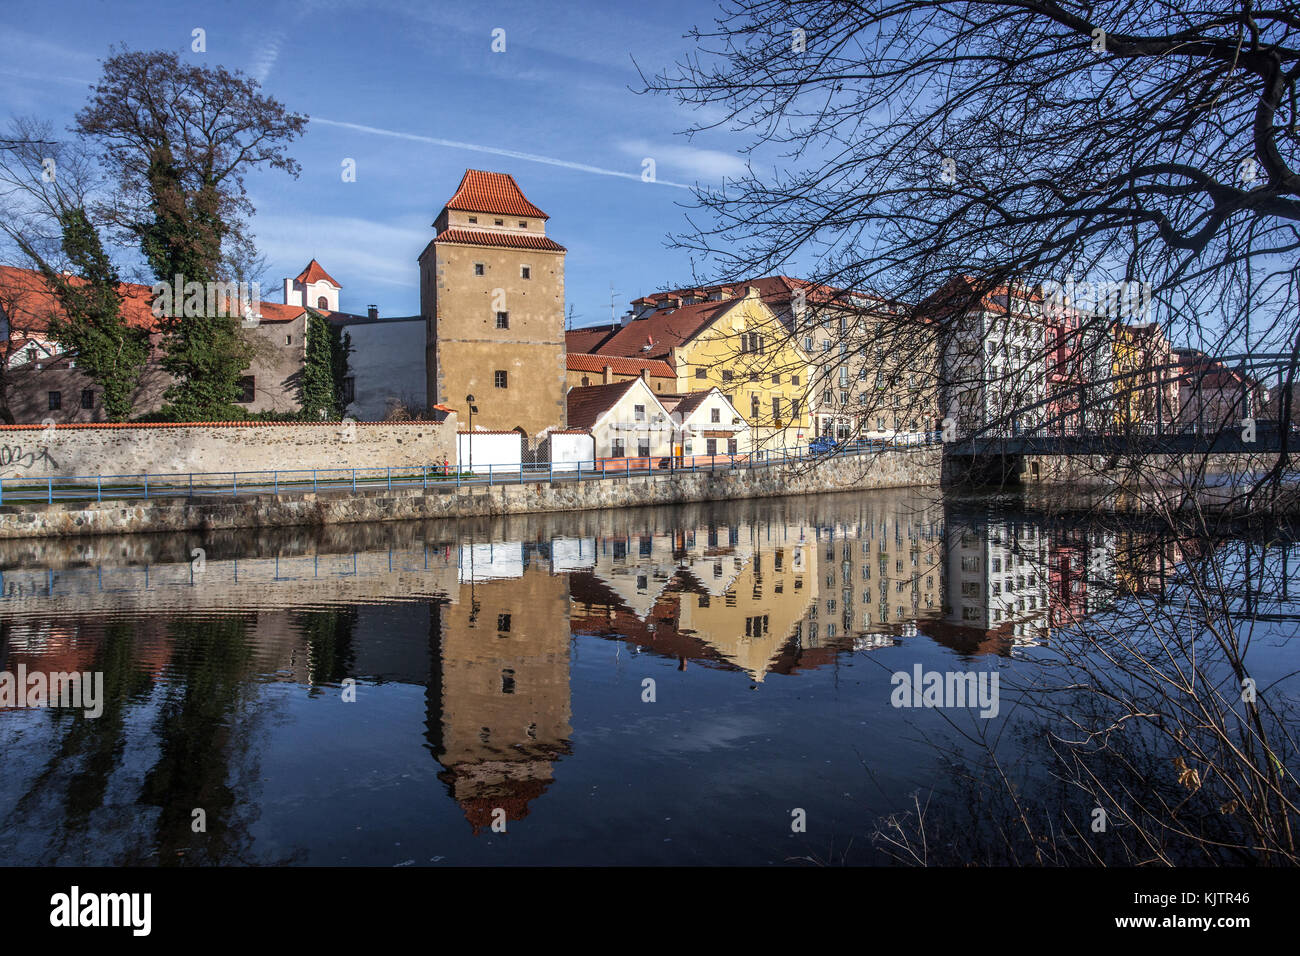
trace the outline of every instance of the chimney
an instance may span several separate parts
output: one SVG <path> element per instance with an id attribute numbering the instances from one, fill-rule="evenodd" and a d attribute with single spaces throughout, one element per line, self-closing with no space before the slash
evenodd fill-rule
<path id="1" fill-rule="evenodd" d="M 640 378 L 648 383 L 648 370 L 645 366 L 640 371 Z"/>
<path id="2" fill-rule="evenodd" d="M 606 364 L 603 368 L 603 384 L 612 384 L 612 365 Z"/>
<path id="3" fill-rule="evenodd" d="M 368 319 L 375 320 L 379 318 L 377 305 L 371 304 L 367 306 Z"/>

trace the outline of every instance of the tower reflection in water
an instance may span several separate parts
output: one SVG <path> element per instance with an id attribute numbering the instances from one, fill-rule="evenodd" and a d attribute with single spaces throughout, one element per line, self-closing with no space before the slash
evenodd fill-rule
<path id="1" fill-rule="evenodd" d="M 22 827 L 57 845 L 72 846 L 74 834 L 96 835 L 106 862 L 148 861 L 170 853 L 210 862 L 237 860 L 249 852 L 249 829 L 259 815 L 258 760 L 277 732 L 275 687 L 303 686 L 306 698 L 328 704 L 344 681 L 423 687 L 425 745 L 437 763 L 437 777 L 474 832 L 529 819 L 574 751 L 573 651 L 582 641 L 609 640 L 677 663 L 736 674 L 747 686 L 834 665 L 845 656 L 927 639 L 963 655 L 1011 655 L 1093 615 L 1121 594 L 1160 589 L 1183 552 L 1136 532 L 901 492 L 831 498 L 728 503 L 639 512 L 544 516 L 477 529 L 445 522 L 205 539 L 207 567 L 196 577 L 187 540 L 0 543 L 0 670 L 104 670 L 110 697 L 103 720 L 92 726 L 74 713 L 3 711 L 0 720 L 24 731 L 23 743 L 8 748 L 3 806 L 10 859 L 27 859 Z M 193 806 L 216 806 L 209 840 L 192 840 L 188 816 Z"/>

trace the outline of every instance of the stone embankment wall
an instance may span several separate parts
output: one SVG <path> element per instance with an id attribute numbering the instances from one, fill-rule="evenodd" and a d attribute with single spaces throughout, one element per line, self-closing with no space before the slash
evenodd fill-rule
<path id="1" fill-rule="evenodd" d="M 195 485 L 229 485 L 230 473 L 328 469 L 421 467 L 455 460 L 456 418 L 452 415 L 442 422 L 361 423 L 357 422 L 282 423 L 126 424 L 0 426 L 0 478 L 8 481 L 43 480 L 50 477 L 210 474 L 211 479 L 195 478 Z"/>
<path id="2" fill-rule="evenodd" d="M 899 487 L 938 486 L 941 474 L 941 449 L 937 446 L 844 458 L 711 473 L 636 476 L 577 482 L 570 480 L 493 486 L 439 486 L 331 492 L 168 499 L 14 505 L 0 507 L 0 538 L 254 528 L 573 511 Z M 368 426 L 358 426 L 358 440 Z"/>

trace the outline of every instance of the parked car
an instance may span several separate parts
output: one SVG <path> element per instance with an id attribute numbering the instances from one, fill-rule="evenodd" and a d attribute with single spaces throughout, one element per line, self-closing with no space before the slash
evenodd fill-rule
<path id="1" fill-rule="evenodd" d="M 810 452 L 817 455 L 832 453 L 840 449 L 840 443 L 834 439 L 827 436 L 822 436 L 811 441 L 809 446 Z"/>

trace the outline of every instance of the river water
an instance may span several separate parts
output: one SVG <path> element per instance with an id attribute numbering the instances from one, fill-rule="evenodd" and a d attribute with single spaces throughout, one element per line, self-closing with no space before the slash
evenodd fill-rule
<path id="1" fill-rule="evenodd" d="M 885 491 L 608 512 L 232 534 L 0 542 L 0 672 L 102 674 L 101 711 L 9 704 L 0 711 L 0 862 L 8 864 L 297 864 L 352 865 L 884 863 L 871 837 L 879 821 L 942 783 L 946 770 L 934 744 L 956 721 L 998 723 L 1008 709 L 898 707 L 895 673 L 962 672 L 1009 686 L 1051 648 L 1055 635 L 1167 588 L 1185 554 L 1115 516 L 1055 515 L 1013 497 L 945 499 L 937 492 Z M 1297 614 L 1288 593 L 1289 565 L 1260 626 L 1264 664 L 1283 674 Z"/>

